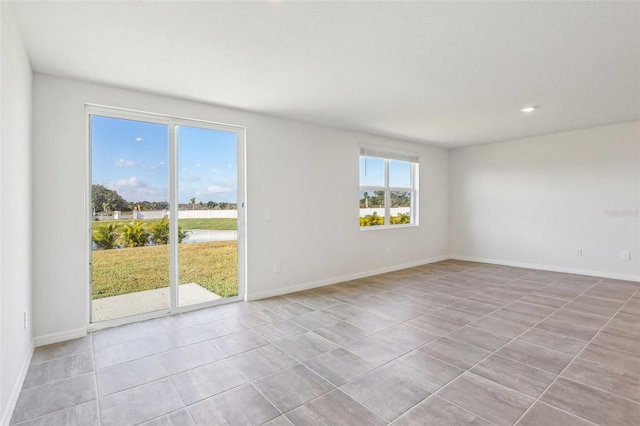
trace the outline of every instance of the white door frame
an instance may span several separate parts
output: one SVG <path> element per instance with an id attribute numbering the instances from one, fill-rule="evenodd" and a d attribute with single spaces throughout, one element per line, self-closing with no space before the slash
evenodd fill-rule
<path id="1" fill-rule="evenodd" d="M 241 126 L 213 122 L 137 111 L 91 104 L 86 104 L 85 108 L 87 149 L 86 168 L 86 191 L 85 195 L 86 213 L 86 229 L 87 283 L 88 306 L 86 320 L 88 330 L 95 330 L 198 309 L 229 303 L 246 300 L 246 194 L 246 128 Z M 92 146 L 91 141 L 91 119 L 92 115 L 148 122 L 167 125 L 169 130 L 169 191 L 170 213 L 170 235 L 177 235 L 178 225 L 178 203 L 177 196 L 178 186 L 176 126 L 187 126 L 235 133 L 237 137 L 237 204 L 238 264 L 237 268 L 238 280 L 238 295 L 204 303 L 178 307 L 178 248 L 177 239 L 173 238 L 170 242 L 170 295 L 169 308 L 161 310 L 93 323 L 91 321 L 92 306 L 91 273 L 92 226 L 91 191 L 92 178 L 91 161 Z"/>

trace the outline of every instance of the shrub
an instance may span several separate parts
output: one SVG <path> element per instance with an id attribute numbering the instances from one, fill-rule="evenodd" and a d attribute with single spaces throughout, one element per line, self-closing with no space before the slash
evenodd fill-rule
<path id="1" fill-rule="evenodd" d="M 377 214 L 377 212 L 373 212 L 373 214 L 362 217 L 360 217 L 360 225 L 361 227 L 370 226 L 377 226 L 384 225 L 384 217 Z"/>
<path id="2" fill-rule="evenodd" d="M 152 223 L 150 235 L 150 240 L 153 244 L 162 245 L 168 244 L 170 235 L 169 222 L 168 218 L 164 218 L 158 222 Z M 186 238 L 188 231 L 182 231 L 182 227 L 178 226 L 178 243 L 182 242 L 184 238 Z"/>
<path id="3" fill-rule="evenodd" d="M 147 245 L 149 242 L 150 233 L 147 230 L 146 226 L 143 222 L 133 221 L 122 226 L 122 238 L 123 242 L 126 247 L 141 247 Z"/>
<path id="4" fill-rule="evenodd" d="M 121 235 L 118 231 L 118 226 L 113 223 L 111 224 L 101 225 L 97 227 L 96 231 L 93 236 L 93 240 L 96 245 L 98 249 L 105 250 L 117 248 L 119 245 L 119 240 Z"/>
<path id="5" fill-rule="evenodd" d="M 396 216 L 392 216 L 390 219 L 391 224 L 395 225 L 396 224 L 409 224 L 411 220 L 410 219 L 410 215 L 408 214 L 403 214 L 401 213 Z"/>

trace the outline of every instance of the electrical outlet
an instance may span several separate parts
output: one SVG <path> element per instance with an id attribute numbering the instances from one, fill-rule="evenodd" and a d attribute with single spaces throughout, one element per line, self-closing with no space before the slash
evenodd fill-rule
<path id="1" fill-rule="evenodd" d="M 630 252 L 628 251 L 622 251 L 621 254 L 621 259 L 625 261 L 629 261 L 630 259 Z"/>
<path id="2" fill-rule="evenodd" d="M 280 273 L 281 271 L 281 264 L 278 260 L 278 262 L 274 262 L 273 267 L 273 272 L 276 273 Z"/>
<path id="3" fill-rule="evenodd" d="M 580 248 L 576 248 L 575 252 L 575 256 L 582 256 L 582 249 Z"/>

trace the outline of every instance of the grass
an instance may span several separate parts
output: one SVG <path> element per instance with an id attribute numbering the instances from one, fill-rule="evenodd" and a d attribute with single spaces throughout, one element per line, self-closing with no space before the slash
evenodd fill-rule
<path id="1" fill-rule="evenodd" d="M 97 250 L 92 252 L 92 298 L 96 299 L 129 293 L 168 287 L 169 283 L 169 245 L 161 245 L 110 250 Z M 181 284 L 194 282 L 223 297 L 238 295 L 237 276 L 237 241 L 226 241 L 224 242 L 210 242 L 179 245 L 179 278 Z"/>

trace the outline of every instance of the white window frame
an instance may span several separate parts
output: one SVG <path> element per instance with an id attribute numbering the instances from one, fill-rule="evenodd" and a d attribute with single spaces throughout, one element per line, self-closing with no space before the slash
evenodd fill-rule
<path id="1" fill-rule="evenodd" d="M 379 148 L 360 146 L 360 153 L 358 159 L 358 167 L 360 167 L 360 159 L 364 157 L 371 158 L 376 158 L 384 160 L 384 186 L 375 186 L 361 185 L 359 181 L 358 202 L 360 201 L 360 192 L 384 191 L 385 210 L 384 219 L 384 225 L 372 226 L 360 226 L 360 230 L 365 231 L 380 229 L 390 229 L 419 226 L 418 206 L 419 192 L 418 188 L 419 176 L 419 158 L 417 154 L 405 153 L 397 152 Z M 406 224 L 391 224 L 391 192 L 408 192 L 411 194 L 410 208 L 410 223 Z M 389 187 L 389 164 L 392 160 L 408 162 L 411 163 L 411 187 Z"/>

